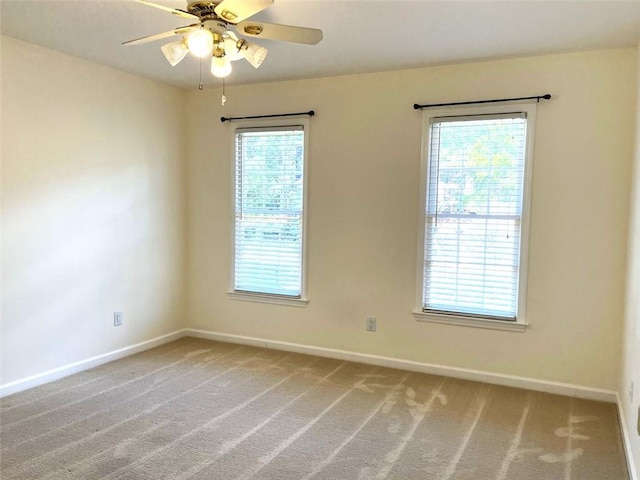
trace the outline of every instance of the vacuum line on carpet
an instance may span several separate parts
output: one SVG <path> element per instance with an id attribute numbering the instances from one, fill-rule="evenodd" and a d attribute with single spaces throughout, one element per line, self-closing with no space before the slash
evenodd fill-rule
<path id="1" fill-rule="evenodd" d="M 378 403 L 370 413 L 351 435 L 346 438 L 336 449 L 319 464 L 301 480 L 308 480 L 316 475 L 332 462 L 335 458 L 358 434 L 387 404 L 395 401 L 400 392 L 404 387 L 405 383 L 411 374 L 407 373 L 401 380 L 401 381 L 392 387 L 391 391 L 387 393 L 383 399 Z"/>
<path id="2" fill-rule="evenodd" d="M 305 367 L 301 367 L 291 373 L 260 393 L 241 403 L 229 410 L 212 418 L 197 428 L 179 436 L 179 437 L 160 448 L 153 451 L 132 463 L 122 467 L 110 473 L 109 475 L 102 477 L 105 480 L 112 478 L 124 469 L 130 468 L 140 464 L 148 459 L 156 456 L 171 448 L 175 444 L 202 431 L 210 427 L 216 423 L 230 416 L 244 408 L 276 388 L 294 376 L 298 374 L 300 370 Z M 295 354 L 291 353 L 284 357 L 274 364 L 272 366 L 277 364 Z M 306 367 L 313 362 L 309 362 Z"/>
<path id="3" fill-rule="evenodd" d="M 490 384 L 483 393 L 480 399 L 472 424 L 465 434 L 463 441 L 448 467 L 442 480 L 449 480 L 455 472 L 459 462 L 465 450 L 482 414 L 486 403 L 487 397 L 491 389 Z"/>
<path id="4" fill-rule="evenodd" d="M 284 441 L 269 454 L 264 456 L 259 459 L 260 463 L 257 467 L 235 478 L 235 480 L 245 480 L 252 477 L 268 464 L 306 432 L 321 419 L 334 407 L 338 404 L 351 393 L 360 387 L 364 386 L 364 382 L 379 368 L 375 367 L 360 380 L 354 383 L 352 387 L 346 391 L 335 400 L 311 421 L 301 428 L 294 434 Z"/>
<path id="5" fill-rule="evenodd" d="M 375 478 L 378 479 L 385 479 L 396 463 L 404 450 L 413 437 L 418 427 L 422 422 L 431 408 L 434 402 L 437 398 L 441 398 L 441 391 L 447 379 L 443 378 L 437 388 L 433 390 L 428 400 L 423 404 L 416 404 L 415 408 L 417 409 L 418 413 L 414 418 L 411 428 L 408 431 L 402 438 L 396 448 L 387 454 L 384 460 L 385 464 L 378 473 Z"/>
<path id="6" fill-rule="evenodd" d="M 0 410 L 3 413 L 9 412 L 14 409 L 23 407 L 61 393 L 96 382 L 118 374 L 125 368 L 119 368 L 103 375 L 95 377 L 94 376 L 89 380 L 79 383 L 70 385 L 64 388 L 58 389 L 43 395 L 34 398 L 28 401 L 9 406 L 1 405 L 3 399 L 0 399 Z M 167 353 L 189 348 L 189 345 L 194 342 L 189 342 L 187 344 L 168 349 Z M 95 369 L 92 369 L 61 379 L 61 381 L 85 374 L 90 374 L 88 373 Z M 107 368 L 113 365 L 119 365 L 114 362 L 110 362 L 97 368 Z M 152 351 L 148 350 L 137 355 L 143 355 Z M 123 359 L 119 359 L 126 361 L 132 357 L 126 357 Z M 19 392 L 14 395 L 18 395 L 23 392 Z"/>
<path id="7" fill-rule="evenodd" d="M 573 425 L 572 421 L 573 411 L 573 398 L 569 402 L 568 428 L 567 445 L 566 459 L 565 470 L 565 480 L 571 480 L 572 472 L 572 457 L 573 451 L 572 447 L 573 433 Z"/>
<path id="8" fill-rule="evenodd" d="M 3 452 L 17 448 L 46 436 L 54 434 L 58 434 L 60 430 L 66 429 L 74 425 L 115 409 L 126 403 L 147 395 L 152 392 L 173 382 L 181 380 L 179 377 L 170 377 L 168 380 L 160 382 L 149 389 L 115 403 L 112 403 L 102 409 L 96 410 L 90 415 L 76 419 L 72 422 L 70 422 L 31 438 L 12 445 L 2 450 Z M 200 368 L 209 364 L 217 361 L 243 348 L 239 347 L 222 355 L 213 358 L 201 364 L 195 368 Z M 108 430 L 119 425 L 140 415 L 135 415 L 109 428 Z M 241 365 L 252 360 L 255 356 L 244 361 Z M 46 453 L 51 454 L 59 452 L 59 449 Z M 108 431 L 104 430 L 96 433 L 103 434 Z M 84 437 L 78 441 L 82 441 L 87 437 Z M 77 443 L 76 441 L 69 445 Z"/>
<path id="9" fill-rule="evenodd" d="M 83 402 L 91 399 L 146 378 L 154 374 L 168 369 L 185 362 L 191 358 L 184 358 L 153 370 L 145 374 L 129 380 L 123 383 L 108 388 L 87 397 L 76 400 L 54 408 L 46 411 L 40 412 L 31 416 L 18 420 L 14 422 L 5 424 L 0 427 L 0 431 L 4 431 L 15 427 L 29 421 L 60 410 Z"/>
<path id="10" fill-rule="evenodd" d="M 59 456 L 62 452 L 66 451 L 78 445 L 103 436 L 110 433 L 118 427 L 144 416 L 148 415 L 165 406 L 170 402 L 187 394 L 192 392 L 218 378 L 241 367 L 256 358 L 257 354 L 241 362 L 200 383 L 193 387 L 169 398 L 165 399 L 163 403 L 154 406 L 125 419 L 117 423 L 106 429 L 93 433 L 88 437 L 83 437 L 79 439 L 54 450 L 49 451 L 36 457 L 31 457 L 30 460 Z M 73 466 L 79 465 L 100 455 L 119 447 L 121 445 L 117 445 L 107 450 L 99 452 L 93 456 L 87 457 L 78 462 L 74 463 Z M 239 347 L 218 357 L 215 357 L 203 365 L 217 361 L 243 348 Z M 65 428 L 71 425 L 103 413 L 102 411 L 97 413 L 63 426 L 59 429 Z M 183 380 L 185 379 L 174 377 L 171 380 L 157 386 L 159 388 L 168 384 L 174 381 Z M 149 393 L 144 392 L 120 403 L 124 403 L 146 395 Z M 56 475 L 56 472 L 51 472 L 41 480 L 48 479 Z M 23 466 L 11 468 L 10 471 L 16 471 Z M 41 436 L 47 435 L 55 432 L 55 431 L 45 433 Z M 112 405 L 113 408 L 118 405 Z"/>
<path id="11" fill-rule="evenodd" d="M 185 480 L 204 470 L 236 447 L 245 440 L 257 432 L 277 417 L 277 416 L 306 395 L 314 388 L 324 382 L 345 366 L 345 361 L 340 365 L 310 386 L 275 412 L 265 420 L 244 434 L 232 440 L 225 442 L 216 452 L 213 458 L 199 464 L 193 467 L 186 472 L 173 480 Z"/>
<path id="12" fill-rule="evenodd" d="M 495 480 L 505 480 L 508 471 L 512 461 L 513 461 L 518 453 L 522 436 L 532 402 L 532 395 L 530 391 L 527 395 L 527 403 L 524 408 L 517 427 L 515 435 L 511 442 L 510 447 L 501 465 L 501 467 Z"/>

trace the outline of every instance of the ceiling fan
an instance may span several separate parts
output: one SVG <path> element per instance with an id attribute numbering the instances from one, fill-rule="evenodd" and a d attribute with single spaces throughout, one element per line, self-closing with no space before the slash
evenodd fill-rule
<path id="1" fill-rule="evenodd" d="M 182 36 L 179 40 L 162 45 L 161 49 L 168 62 L 174 67 L 190 52 L 198 58 L 211 58 L 211 72 L 215 77 L 223 78 L 229 75 L 232 69 L 231 62 L 245 58 L 255 69 L 261 65 L 267 54 L 266 48 L 242 38 L 244 36 L 313 45 L 321 41 L 323 36 L 322 30 L 310 28 L 251 21 L 247 19 L 273 4 L 274 0 L 188 0 L 186 10 L 171 8 L 144 0 L 133 0 L 139 3 L 171 13 L 179 17 L 195 21 L 190 25 L 178 27 L 169 31 L 124 42 L 123 45 L 136 45 L 176 36 Z M 240 36 L 230 29 L 232 25 Z"/>

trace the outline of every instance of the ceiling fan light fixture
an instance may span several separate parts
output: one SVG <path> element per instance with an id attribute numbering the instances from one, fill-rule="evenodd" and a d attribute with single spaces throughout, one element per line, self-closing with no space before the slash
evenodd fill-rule
<path id="1" fill-rule="evenodd" d="M 147 36 L 124 42 L 123 45 L 136 45 L 176 36 L 181 36 L 180 40 L 162 45 L 161 50 L 169 63 L 174 66 L 181 62 L 189 52 L 200 59 L 200 70 L 202 74 L 202 59 L 211 58 L 211 73 L 218 78 L 224 78 L 232 72 L 231 62 L 244 58 L 255 68 L 260 67 L 267 55 L 267 48 L 249 42 L 235 33 L 272 40 L 314 45 L 322 40 L 322 30 L 311 28 L 246 20 L 273 4 L 275 0 L 181 0 L 187 2 L 186 10 L 177 9 L 157 4 L 149 0 L 134 0 L 140 3 L 168 12 L 181 17 L 196 20 L 193 24 L 181 26 L 165 32 Z M 200 75 L 199 89 L 203 90 L 202 75 Z"/>
<path id="2" fill-rule="evenodd" d="M 244 57 L 254 68 L 258 68 L 262 64 L 266 57 L 268 52 L 266 48 L 256 44 L 245 41 L 242 46 L 241 52 Z"/>
<path id="3" fill-rule="evenodd" d="M 184 38 L 180 39 L 182 40 L 172 42 L 164 45 L 161 48 L 161 50 L 167 60 L 172 66 L 176 66 L 180 61 L 182 61 L 189 51 L 189 50 L 185 43 Z"/>
<path id="4" fill-rule="evenodd" d="M 227 77 L 231 73 L 232 69 L 231 63 L 229 59 L 225 56 L 213 56 L 211 64 L 211 71 L 212 75 L 218 78 L 222 78 Z"/>
<path id="5" fill-rule="evenodd" d="M 209 30 L 200 28 L 189 34 L 187 41 L 187 45 L 190 52 L 195 56 L 201 58 L 211 54 L 214 42 L 213 35 Z"/>

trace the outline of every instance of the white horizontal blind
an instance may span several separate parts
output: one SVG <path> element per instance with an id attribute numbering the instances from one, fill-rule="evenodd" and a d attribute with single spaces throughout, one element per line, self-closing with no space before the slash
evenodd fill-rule
<path id="1" fill-rule="evenodd" d="M 526 150 L 526 115 L 522 113 L 433 118 L 430 127 L 426 216 L 425 221 L 425 252 L 423 298 L 423 311 L 448 314 L 458 314 L 515 321 L 517 313 L 521 223 Z"/>
<path id="2" fill-rule="evenodd" d="M 304 205 L 304 130 L 302 126 L 293 126 L 262 129 L 238 129 L 235 135 L 235 205 L 234 291 L 280 295 L 299 298 L 302 292 L 302 245 Z"/>

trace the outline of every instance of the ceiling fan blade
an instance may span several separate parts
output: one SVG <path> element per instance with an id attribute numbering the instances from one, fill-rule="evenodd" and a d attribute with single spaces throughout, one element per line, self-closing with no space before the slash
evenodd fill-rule
<path id="1" fill-rule="evenodd" d="M 194 20 L 200 20 L 197 16 L 182 10 L 172 8 L 161 5 L 144 0 L 133 0 L 142 4 L 166 11 L 178 16 Z"/>
<path id="2" fill-rule="evenodd" d="M 143 37 L 125 42 L 122 43 L 122 45 L 136 45 L 150 42 L 166 38 L 177 35 L 183 34 L 187 32 L 193 28 L 199 26 L 199 24 L 195 24 L 183 27 L 179 27 L 173 30 L 153 35 Z"/>
<path id="3" fill-rule="evenodd" d="M 312 45 L 319 43 L 323 37 L 322 30 L 310 28 L 250 21 L 245 21 L 238 24 L 236 28 L 241 35 L 276 40 Z"/>
<path id="4" fill-rule="evenodd" d="M 274 0 L 223 0 L 214 9 L 215 13 L 224 20 L 230 23 L 235 24 L 252 16 L 270 6 L 274 3 Z"/>

